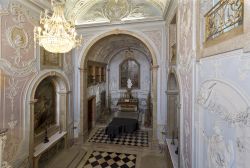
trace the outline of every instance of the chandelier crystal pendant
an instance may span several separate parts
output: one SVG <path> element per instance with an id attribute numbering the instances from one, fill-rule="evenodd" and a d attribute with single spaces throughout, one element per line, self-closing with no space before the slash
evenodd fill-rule
<path id="1" fill-rule="evenodd" d="M 51 17 L 46 9 L 44 13 L 43 11 L 40 16 L 40 23 L 43 27 L 38 27 L 40 26 L 34 28 L 34 36 L 35 42 L 38 41 L 39 45 L 43 47 L 48 51 L 54 53 L 64 53 L 68 52 L 72 49 L 80 45 L 82 41 L 82 36 L 78 37 L 75 29 L 75 25 L 72 21 L 68 21 L 65 19 L 64 12 L 64 7 L 65 3 L 63 2 L 59 2 L 53 3 L 54 0 L 52 0 L 53 13 Z"/>

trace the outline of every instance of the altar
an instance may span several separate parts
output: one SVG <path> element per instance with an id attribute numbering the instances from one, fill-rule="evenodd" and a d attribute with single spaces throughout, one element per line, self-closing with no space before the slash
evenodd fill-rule
<path id="1" fill-rule="evenodd" d="M 130 99 L 124 98 L 120 98 L 118 101 L 117 105 L 119 110 L 119 111 L 128 112 L 134 112 L 138 111 L 138 99 L 134 98 L 128 98 Z"/>
<path id="2" fill-rule="evenodd" d="M 125 118 L 129 118 L 136 119 L 138 120 L 139 116 L 138 103 L 138 99 L 134 98 L 121 98 L 118 100 L 117 107 L 118 105 L 118 110 L 119 111 L 115 112 L 115 117 Z"/>
<path id="3" fill-rule="evenodd" d="M 139 101 L 138 103 L 138 98 L 134 98 L 132 95 L 131 90 L 132 92 L 132 85 L 133 85 L 131 80 L 129 78 L 127 81 L 127 88 L 125 94 L 124 92 L 124 96 L 119 99 L 117 103 L 118 110 L 119 111 L 115 112 L 115 117 L 125 118 L 129 118 L 136 119 L 138 120 L 139 116 L 138 107 Z"/>

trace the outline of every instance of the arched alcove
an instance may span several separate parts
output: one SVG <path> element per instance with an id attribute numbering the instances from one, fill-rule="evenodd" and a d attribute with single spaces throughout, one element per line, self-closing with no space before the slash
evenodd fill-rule
<path id="1" fill-rule="evenodd" d="M 29 124 L 29 146 L 30 164 L 34 167 L 38 167 L 39 163 L 41 166 L 40 160 L 48 150 L 52 149 L 55 145 L 60 146 L 62 150 L 67 147 L 67 134 L 70 129 L 67 124 L 69 103 L 69 95 L 70 91 L 69 82 L 66 76 L 60 72 L 56 71 L 43 71 L 33 79 L 28 88 L 27 101 L 27 112 L 30 117 Z M 49 141 L 45 143 L 45 137 L 47 136 Z M 39 125 L 37 119 L 41 121 Z M 35 130 L 40 126 L 40 130 Z M 36 116 L 40 114 L 40 117 Z M 51 119 L 51 121 L 46 121 Z"/>
<path id="2" fill-rule="evenodd" d="M 50 136 L 50 134 L 54 134 L 57 131 L 59 131 L 59 125 L 60 125 L 59 121 L 59 117 L 57 105 L 58 101 L 58 96 L 56 93 L 56 86 L 53 80 L 53 77 L 47 77 L 41 81 L 38 86 L 35 92 L 35 98 L 36 102 L 34 105 L 34 145 L 36 145 L 43 142 L 43 138 L 46 130 Z"/>
<path id="3" fill-rule="evenodd" d="M 167 98 L 168 102 L 167 103 L 167 137 L 173 139 L 177 138 L 178 137 L 179 127 L 179 116 L 180 118 L 179 111 L 180 100 L 179 93 L 179 86 L 177 78 L 175 73 L 171 72 L 168 77 L 168 83 Z"/>
<path id="4" fill-rule="evenodd" d="M 82 56 L 80 56 L 80 99 L 80 136 L 85 137 L 88 133 L 87 129 L 88 125 L 88 114 L 87 110 L 88 100 L 87 96 L 88 88 L 87 82 L 88 72 L 88 68 L 87 64 L 90 57 L 91 56 L 89 56 L 95 45 L 99 42 L 111 36 L 117 36 L 122 35 L 130 37 L 135 39 L 145 46 L 145 48 L 147 48 L 149 54 L 150 66 L 151 93 L 150 97 L 153 105 L 152 111 L 153 111 L 151 116 L 152 118 L 152 123 L 154 135 L 154 139 L 157 139 L 157 133 L 156 135 L 157 129 L 157 73 L 158 67 L 155 53 L 157 53 L 149 43 L 149 42 L 137 34 L 133 32 L 118 30 L 120 31 L 117 30 L 109 32 L 102 34 L 101 34 L 97 37 L 91 40 L 88 45 L 84 47 L 84 51 L 82 52 Z M 108 63 L 112 60 L 112 56 L 114 56 L 114 52 L 109 52 L 108 56 L 106 58 L 102 58 L 102 60 L 107 62 Z M 91 57 L 93 61 L 93 59 L 96 61 L 100 60 L 99 54 L 95 54 L 97 55 Z M 124 50 L 128 50 L 129 46 L 123 47 Z M 109 76 L 107 74 L 106 78 L 108 81 Z M 116 50 L 115 52 L 122 52 L 117 50 Z M 109 68 L 106 73 L 108 74 Z"/>

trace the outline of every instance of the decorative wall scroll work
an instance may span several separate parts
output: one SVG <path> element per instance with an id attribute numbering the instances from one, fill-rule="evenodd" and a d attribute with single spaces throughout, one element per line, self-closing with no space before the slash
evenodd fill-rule
<path id="1" fill-rule="evenodd" d="M 17 94 L 19 89 L 18 85 L 18 81 L 14 79 L 16 78 L 12 77 L 9 79 L 9 87 L 7 88 L 8 94 L 7 93 L 7 98 L 10 99 L 11 103 L 11 110 L 13 113 L 14 103 L 14 98 L 15 98 Z"/>
<path id="2" fill-rule="evenodd" d="M 209 111 L 209 112 L 214 113 L 220 116 L 221 119 L 225 121 L 234 126 L 249 127 L 250 125 L 250 108 L 248 102 L 243 98 L 242 94 L 235 89 L 231 86 L 223 82 L 215 80 L 211 80 L 203 83 L 200 89 L 197 99 L 198 104 Z M 230 98 L 234 98 L 235 99 L 230 99 Z"/>
<path id="3" fill-rule="evenodd" d="M 1 51 L 6 52 L 11 55 L 6 58 L 6 53 L 0 53 L 0 67 L 8 74 L 17 77 L 22 77 L 30 75 L 32 73 L 37 71 L 36 67 L 36 57 L 34 57 L 34 48 L 30 48 L 33 44 L 32 40 L 32 36 L 29 31 L 29 30 L 33 32 L 30 28 L 32 17 L 28 13 L 24 7 L 20 4 L 16 2 L 12 2 L 14 3 L 10 3 L 9 7 L 4 13 L 0 13 L 1 21 L 2 25 L 1 30 L 2 37 L 1 40 L 4 45 L 0 46 L 2 47 Z M 7 41 L 8 46 L 5 45 Z M 14 54 L 11 52 L 14 51 Z"/>
<path id="4" fill-rule="evenodd" d="M 28 42 L 28 35 L 25 30 L 21 27 L 15 26 L 8 28 L 7 33 L 8 41 L 10 45 L 14 48 L 19 48 L 17 49 L 25 48 L 27 46 Z"/>
<path id="5" fill-rule="evenodd" d="M 192 48 L 192 39 L 193 41 L 192 32 L 192 13 L 190 4 L 186 3 L 181 1 L 180 3 L 184 6 L 179 10 L 181 10 L 179 18 L 180 19 L 180 23 L 184 26 L 178 25 L 181 26 L 181 31 L 177 32 L 180 34 L 181 39 L 179 39 L 179 43 L 178 46 L 180 46 L 178 52 L 179 56 L 177 59 L 178 63 L 180 66 L 179 67 L 182 73 L 185 74 L 190 73 L 190 72 L 192 65 L 192 59 L 195 55 L 195 51 Z"/>

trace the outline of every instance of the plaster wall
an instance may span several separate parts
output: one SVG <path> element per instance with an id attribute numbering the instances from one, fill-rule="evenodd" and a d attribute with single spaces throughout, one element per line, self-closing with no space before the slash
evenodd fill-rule
<path id="1" fill-rule="evenodd" d="M 31 10 L 18 1 L 0 1 L 0 34 L 1 38 L 0 43 L 0 128 L 8 128 L 6 147 L 5 148 L 3 159 L 8 162 L 11 166 L 20 168 L 29 166 L 29 160 L 28 160 L 30 148 L 30 127 L 31 116 L 29 107 L 32 100 L 28 97 L 28 93 L 35 88 L 31 88 L 31 84 L 38 80 L 37 78 L 43 74 L 56 71 L 66 77 L 70 86 L 68 87 L 72 88 L 74 84 L 74 78 L 72 53 L 67 53 L 63 58 L 63 69 L 48 69 L 40 70 L 40 64 L 39 47 L 35 48 L 33 37 L 33 32 L 34 26 L 38 24 L 38 18 L 33 18 L 39 15 L 40 11 Z M 68 117 L 68 121 L 67 126 L 73 130 L 73 105 L 74 92 L 70 92 L 67 111 L 71 112 Z M 22 36 L 21 40 L 15 39 L 12 36 L 15 29 L 18 35 L 20 32 Z M 67 136 L 72 137 L 72 130 Z"/>
<path id="2" fill-rule="evenodd" d="M 223 39 L 216 43 L 212 42 L 210 46 L 206 46 L 204 42 L 205 23 L 203 14 L 207 12 L 212 6 L 211 2 L 205 0 L 200 2 L 198 7 L 200 11 L 200 17 L 198 21 L 200 24 L 197 32 L 198 42 L 200 46 L 197 50 L 199 54 L 199 62 L 196 63 L 196 72 L 197 76 L 195 84 L 196 85 L 194 107 L 195 105 L 194 122 L 194 136 L 193 140 L 194 144 L 199 144 L 194 147 L 194 155 L 195 160 L 194 167 L 206 167 L 210 168 L 219 167 L 245 168 L 249 167 L 250 152 L 249 148 L 250 144 L 249 127 L 249 102 L 250 88 L 248 84 L 249 82 L 250 63 L 249 59 L 250 54 L 248 48 L 250 39 L 249 32 L 249 10 L 250 5 L 248 1 L 244 1 L 244 19 L 243 28 L 240 34 L 227 34 L 228 39 Z"/>
<path id="3" fill-rule="evenodd" d="M 250 89 L 249 85 L 250 77 L 250 53 L 244 53 L 242 49 L 237 50 L 216 55 L 212 57 L 201 59 L 199 64 L 197 64 L 198 70 L 197 93 L 196 99 L 197 105 L 196 117 L 197 123 L 196 128 L 199 145 L 199 148 L 197 156 L 199 156 L 197 167 L 204 167 L 206 164 L 208 168 L 217 167 L 247 168 L 250 157 L 250 133 L 250 124 L 249 111 L 250 103 Z M 223 160 L 218 160 L 217 154 Z"/>

